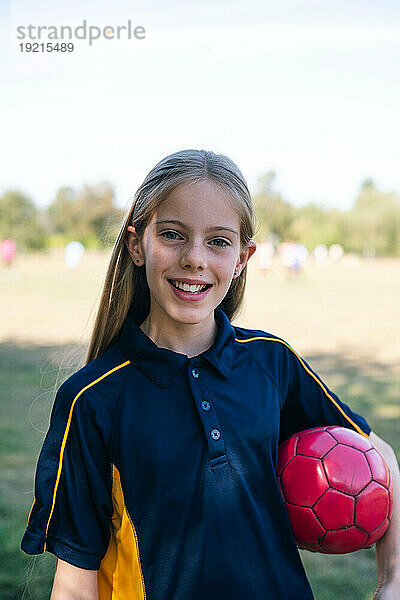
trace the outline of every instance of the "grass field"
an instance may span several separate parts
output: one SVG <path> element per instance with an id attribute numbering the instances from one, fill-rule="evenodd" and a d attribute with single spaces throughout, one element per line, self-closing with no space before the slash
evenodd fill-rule
<path id="1" fill-rule="evenodd" d="M 48 423 L 55 388 L 82 362 L 107 263 L 107 255 L 94 252 L 87 254 L 81 266 L 72 271 L 65 270 L 62 253 L 54 252 L 49 255 L 21 257 L 12 270 L 0 269 L 0 308 L 2 316 L 0 327 L 0 375 L 2 383 L 2 401 L 0 405 L 0 471 L 0 542 L 2 553 L 0 568 L 0 600 L 48 599 L 55 559 L 50 555 L 29 558 L 18 549 L 32 499 L 34 468 Z M 400 326 L 397 306 L 400 295 L 400 260 L 361 261 L 347 257 L 341 264 L 309 265 L 299 279 L 290 281 L 278 267 L 267 273 L 259 273 L 250 260 L 246 303 L 242 313 L 234 324 L 263 329 L 281 336 L 306 358 L 329 386 L 356 411 L 364 415 L 376 432 L 393 445 L 399 458 L 400 446 Z M 375 559 L 373 549 L 340 556 L 328 556 L 302 552 L 302 557 L 317 600 L 371 600 L 375 584 Z"/>

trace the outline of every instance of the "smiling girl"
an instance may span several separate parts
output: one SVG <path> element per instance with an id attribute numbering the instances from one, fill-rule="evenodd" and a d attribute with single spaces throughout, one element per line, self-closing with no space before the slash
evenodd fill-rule
<path id="1" fill-rule="evenodd" d="M 313 599 L 275 475 L 278 444 L 297 431 L 322 425 L 342 425 L 369 437 L 384 456 L 392 472 L 395 500 L 391 525 L 377 547 L 379 585 L 376 598 L 393 600 L 399 596 L 399 473 L 392 449 L 372 431 L 367 422 L 337 398 L 279 336 L 231 325 L 243 304 L 247 264 L 257 247 L 253 240 L 255 217 L 248 187 L 238 167 L 226 156 L 203 150 L 182 150 L 162 159 L 145 178 L 123 223 L 112 254 L 85 365 L 60 386 L 55 399 L 50 424 L 37 465 L 34 500 L 21 548 L 30 555 L 48 550 L 58 557 L 51 599 L 186 600 L 262 600 Z"/>

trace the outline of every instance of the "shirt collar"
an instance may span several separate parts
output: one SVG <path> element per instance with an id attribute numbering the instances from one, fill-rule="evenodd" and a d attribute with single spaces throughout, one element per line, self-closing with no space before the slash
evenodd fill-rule
<path id="1" fill-rule="evenodd" d="M 165 348 L 158 347 L 140 328 L 141 321 L 137 320 L 132 311 L 129 311 L 124 322 L 118 338 L 118 342 L 121 352 L 151 379 L 162 387 L 167 387 L 184 364 L 188 362 L 188 356 Z M 235 338 L 235 331 L 227 316 L 223 310 L 217 307 L 213 313 L 217 324 L 217 334 L 213 345 L 197 357 L 189 359 L 199 364 L 205 359 L 218 370 L 221 375 L 226 379 L 230 377 L 233 358 L 233 342 Z"/>

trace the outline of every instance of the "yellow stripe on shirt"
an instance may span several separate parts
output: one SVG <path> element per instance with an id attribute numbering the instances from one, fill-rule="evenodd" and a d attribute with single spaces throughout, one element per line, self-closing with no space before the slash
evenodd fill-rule
<path id="1" fill-rule="evenodd" d="M 70 426 L 75 405 L 79 397 L 88 389 L 114 372 L 130 364 L 130 361 L 128 360 L 110 370 L 98 378 L 81 389 L 75 397 L 71 405 L 67 422 L 61 446 L 57 474 L 53 494 L 52 504 L 49 517 L 47 523 L 45 533 L 45 539 L 46 539 L 49 526 L 53 514 L 57 492 L 62 470 L 63 457 Z M 46 540 L 44 544 L 44 550 L 46 550 Z"/>
<path id="2" fill-rule="evenodd" d="M 278 338 L 274 338 L 259 336 L 250 338 L 241 340 L 242 339 L 235 338 L 235 342 L 244 343 L 253 341 L 258 340 L 273 341 L 278 342 L 284 345 L 292 351 L 298 359 L 303 367 L 306 371 L 317 383 L 321 387 L 325 394 L 336 407 L 340 412 L 351 424 L 355 428 L 357 432 L 364 436 L 364 437 L 369 438 L 368 434 L 363 431 L 343 410 L 329 393 L 321 382 L 310 370 L 298 354 L 284 341 Z"/>

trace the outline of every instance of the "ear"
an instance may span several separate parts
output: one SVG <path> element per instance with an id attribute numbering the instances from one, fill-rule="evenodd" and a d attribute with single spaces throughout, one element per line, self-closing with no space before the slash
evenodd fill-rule
<path id="1" fill-rule="evenodd" d="M 248 251 L 247 262 L 249 260 L 256 250 L 257 246 L 254 240 L 252 239 L 247 243 L 247 247 L 246 245 Z"/>
<path id="2" fill-rule="evenodd" d="M 241 252 L 239 256 L 239 258 L 236 264 L 236 269 L 239 268 L 239 273 L 243 270 L 249 260 L 256 250 L 257 246 L 253 239 L 252 239 L 247 242 L 247 243 L 245 247 Z"/>
<path id="3" fill-rule="evenodd" d="M 127 229 L 126 233 L 124 237 L 124 242 L 131 257 L 133 262 L 136 264 L 137 259 L 142 260 L 141 250 L 140 245 L 139 239 L 134 226 L 130 225 Z"/>

